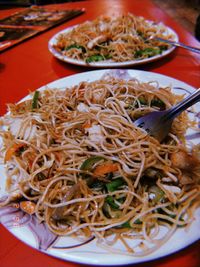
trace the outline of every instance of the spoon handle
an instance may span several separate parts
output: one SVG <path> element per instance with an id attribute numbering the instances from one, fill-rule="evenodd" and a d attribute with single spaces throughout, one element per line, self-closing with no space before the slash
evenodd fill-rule
<path id="1" fill-rule="evenodd" d="M 192 47 L 184 44 L 180 42 L 177 42 L 168 40 L 158 37 L 154 37 L 154 39 L 156 39 L 160 41 L 168 43 L 175 46 L 184 48 L 196 53 L 199 53 L 200 55 L 200 49 L 198 48 Z"/>
<path id="2" fill-rule="evenodd" d="M 187 108 L 200 101 L 200 88 L 186 98 L 184 99 L 176 105 L 170 109 L 169 110 L 167 114 L 165 115 L 165 119 L 172 119 L 179 115 L 182 111 L 186 110 Z"/>

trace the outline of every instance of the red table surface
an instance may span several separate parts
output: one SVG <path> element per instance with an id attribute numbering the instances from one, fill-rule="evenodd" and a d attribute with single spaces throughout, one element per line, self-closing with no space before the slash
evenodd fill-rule
<path id="1" fill-rule="evenodd" d="M 9 49 L 0 54 L 0 114 L 3 115 L 6 110 L 6 103 L 16 102 L 26 95 L 30 92 L 54 80 L 77 73 L 85 71 L 92 70 L 91 68 L 74 66 L 60 61 L 53 57 L 48 50 L 48 41 L 57 32 L 70 26 L 81 23 L 87 20 L 91 20 L 102 14 L 113 15 L 130 12 L 158 22 L 162 22 L 176 31 L 179 37 L 180 41 L 188 45 L 200 47 L 200 43 L 177 22 L 149 0 L 137 0 L 133 1 L 127 0 L 93 0 L 89 1 L 85 1 L 61 4 L 53 6 L 59 9 L 76 8 L 85 8 L 86 12 L 82 15 L 49 30 Z M 49 256 L 29 247 L 17 239 L 11 234 L 0 224 L 0 267 L 25 267 L 46 266 L 51 267 L 82 266 L 79 264 L 67 262 Z M 200 55 L 191 52 L 177 47 L 172 54 L 158 61 L 141 66 L 132 67 L 132 68 L 159 73 L 181 80 L 197 88 L 200 87 Z M 160 267 L 200 267 L 200 240 L 194 244 L 183 250 L 167 257 L 147 263 L 138 264 L 137 266 Z M 23 8 L 16 9 L 0 10 L 0 18 L 3 18 Z"/>

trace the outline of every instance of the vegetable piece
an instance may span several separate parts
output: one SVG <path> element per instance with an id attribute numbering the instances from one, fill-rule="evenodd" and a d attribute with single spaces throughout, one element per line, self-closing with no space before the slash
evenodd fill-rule
<path id="1" fill-rule="evenodd" d="M 19 149 L 25 146 L 23 145 L 25 144 L 19 144 L 15 143 L 9 148 L 8 149 L 5 154 L 4 162 L 5 162 L 9 161 L 12 157 L 18 150 Z"/>
<path id="2" fill-rule="evenodd" d="M 177 214 L 169 214 L 162 209 L 160 208 L 158 208 L 157 211 L 159 214 L 163 214 L 166 215 L 171 218 L 174 219 L 177 217 Z M 185 222 L 185 224 L 178 224 L 177 227 L 181 227 L 180 228 L 185 226 L 187 224 L 184 219 L 183 216 L 183 214 L 179 219 L 180 222 Z M 173 223 L 166 219 L 160 218 L 159 219 L 159 220 L 164 221 L 170 224 L 174 224 Z M 172 203 L 171 207 L 173 205 Z"/>
<path id="3" fill-rule="evenodd" d="M 161 172 L 161 170 L 155 169 L 157 168 L 150 167 L 148 168 L 144 171 L 144 177 L 146 177 L 152 179 L 158 179 L 162 177 L 163 176 Z"/>
<path id="4" fill-rule="evenodd" d="M 135 53 L 135 57 L 138 58 L 143 57 L 141 56 L 151 57 L 156 55 L 161 54 L 161 50 L 158 48 L 146 48 L 142 50 L 137 50 Z"/>
<path id="5" fill-rule="evenodd" d="M 125 184 L 125 180 L 124 182 L 123 178 L 119 177 L 120 178 L 115 179 L 109 183 L 106 184 L 106 187 L 109 192 L 113 192 L 115 191 L 121 186 Z"/>
<path id="6" fill-rule="evenodd" d="M 98 55 L 93 55 L 87 58 L 86 59 L 86 63 L 95 62 L 101 61 L 105 59 L 104 58 L 102 55 L 96 54 Z"/>
<path id="7" fill-rule="evenodd" d="M 41 181 L 45 180 L 46 178 L 46 176 L 41 172 L 37 174 L 38 180 Z"/>
<path id="8" fill-rule="evenodd" d="M 142 221 L 140 219 L 136 219 L 138 220 L 134 221 L 134 224 L 142 224 Z"/>
<path id="9" fill-rule="evenodd" d="M 133 102 L 134 103 L 130 105 L 129 108 L 134 109 L 134 108 L 138 108 L 139 106 L 138 102 L 139 102 L 141 106 L 145 106 L 149 105 L 148 101 L 142 96 L 140 96 L 137 100 L 136 102 L 136 100 Z M 157 98 L 156 98 L 152 100 L 151 101 L 150 105 L 151 107 L 155 106 L 153 107 L 158 107 L 163 110 L 163 109 L 167 108 L 166 107 L 163 101 Z"/>
<path id="10" fill-rule="evenodd" d="M 82 164 L 80 168 L 82 170 L 91 170 L 94 164 L 98 162 L 99 161 L 104 160 L 104 158 L 100 156 L 93 156 L 85 160 Z"/>
<path id="11" fill-rule="evenodd" d="M 83 123 L 82 127 L 84 128 L 82 129 L 87 129 L 91 127 L 92 125 L 91 121 L 90 120 L 86 121 L 85 123 Z"/>
<path id="12" fill-rule="evenodd" d="M 73 45 L 69 45 L 69 46 L 65 48 L 65 51 L 67 51 L 74 48 L 79 49 L 81 49 L 84 54 L 86 51 L 85 47 L 82 46 L 77 44 L 71 44 Z"/>
<path id="13" fill-rule="evenodd" d="M 116 227 L 118 228 L 132 228 L 132 226 L 131 226 L 129 221 L 128 221 L 124 223 L 119 226 Z M 142 224 L 141 220 L 139 219 L 138 219 L 133 223 L 136 224 Z"/>
<path id="14" fill-rule="evenodd" d="M 147 101 L 146 100 L 143 96 L 140 96 L 138 99 L 133 101 L 134 102 L 130 104 L 128 108 L 130 109 L 134 109 L 139 107 L 139 102 L 141 106 L 148 105 Z"/>
<path id="15" fill-rule="evenodd" d="M 87 171 L 91 171 L 95 163 L 99 162 L 100 161 L 104 160 L 104 158 L 100 156 L 93 156 L 85 160 L 82 164 L 80 168 L 80 170 Z M 84 173 L 80 174 L 84 177 L 86 176 Z"/>
<path id="16" fill-rule="evenodd" d="M 24 145 L 22 146 L 21 146 L 16 150 L 15 155 L 19 157 L 20 157 L 22 153 L 26 150 L 27 147 Z"/>
<path id="17" fill-rule="evenodd" d="M 162 52 L 168 49 L 170 47 L 167 45 L 160 45 L 159 48 L 161 52 Z"/>
<path id="18" fill-rule="evenodd" d="M 157 98 L 158 99 L 153 99 L 151 102 L 151 106 L 159 107 L 161 109 L 165 109 L 166 108 L 165 103 L 161 100 Z"/>
<path id="19" fill-rule="evenodd" d="M 128 221 L 124 223 L 119 226 L 119 228 L 133 228 L 130 226 L 130 222 Z"/>
<path id="20" fill-rule="evenodd" d="M 154 203 L 155 203 L 159 202 L 163 200 L 165 195 L 164 191 L 157 186 L 156 185 L 152 185 L 154 186 L 149 187 L 149 194 L 152 194 L 152 198 L 151 198 Z"/>
<path id="21" fill-rule="evenodd" d="M 112 196 L 108 196 L 105 198 L 105 202 L 109 204 L 112 209 L 118 210 L 119 208 L 118 204 L 116 203 L 115 202 L 113 197 Z"/>
<path id="22" fill-rule="evenodd" d="M 137 33 L 137 35 L 143 38 L 144 40 L 145 38 L 144 33 L 142 31 L 138 30 Z"/>
<path id="23" fill-rule="evenodd" d="M 20 203 L 20 208 L 27 213 L 30 214 L 30 215 L 35 213 L 35 209 L 36 205 L 34 202 L 28 201 L 23 201 L 21 202 Z"/>
<path id="24" fill-rule="evenodd" d="M 101 165 L 98 165 L 94 170 L 93 174 L 96 176 L 100 176 L 104 175 L 108 173 L 112 173 L 113 172 L 118 171 L 118 163 L 111 163 L 107 162 Z"/>
<path id="25" fill-rule="evenodd" d="M 104 188 L 105 184 L 103 181 L 97 180 L 90 180 L 88 183 L 88 185 L 89 187 L 94 189 L 97 190 L 102 190 Z"/>
<path id="26" fill-rule="evenodd" d="M 112 57 L 112 56 L 108 54 L 108 55 L 103 56 L 106 58 L 104 59 L 111 59 Z"/>
<path id="27" fill-rule="evenodd" d="M 147 105 L 147 100 L 143 97 L 142 96 L 138 98 L 139 103 L 142 105 Z"/>
<path id="28" fill-rule="evenodd" d="M 103 206 L 102 207 L 102 211 L 104 215 L 108 218 L 111 218 L 110 212 L 109 211 L 110 207 L 108 203 L 104 202 Z"/>
<path id="29" fill-rule="evenodd" d="M 39 95 L 39 91 L 35 91 L 35 92 L 33 96 L 32 103 L 32 109 L 34 109 L 38 108 L 38 101 Z"/>
<path id="30" fill-rule="evenodd" d="M 97 55 L 93 55 L 87 58 L 86 59 L 86 63 L 95 62 L 102 61 L 106 59 L 110 59 L 111 57 L 112 56 L 108 55 L 103 56 L 99 54 L 95 54 Z"/>

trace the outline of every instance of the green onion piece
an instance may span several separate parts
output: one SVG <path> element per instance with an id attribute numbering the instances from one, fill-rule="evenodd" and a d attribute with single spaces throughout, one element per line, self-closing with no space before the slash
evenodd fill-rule
<path id="1" fill-rule="evenodd" d="M 33 96 L 32 103 L 32 109 L 34 109 L 38 108 L 38 101 L 39 95 L 39 91 L 35 91 L 35 92 Z"/>
<path id="2" fill-rule="evenodd" d="M 112 208 L 116 210 L 120 209 L 119 208 L 119 207 L 115 202 L 113 197 L 112 196 L 108 196 L 105 198 L 106 204 L 107 202 L 110 206 Z"/>
<path id="3" fill-rule="evenodd" d="M 115 191 L 121 186 L 125 184 L 125 180 L 124 182 L 123 178 L 119 177 L 120 178 L 115 179 L 112 181 L 106 184 L 106 187 L 109 192 L 113 192 Z"/>

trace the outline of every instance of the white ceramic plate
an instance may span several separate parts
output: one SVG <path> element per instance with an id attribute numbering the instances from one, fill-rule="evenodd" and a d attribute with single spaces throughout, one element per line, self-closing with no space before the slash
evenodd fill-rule
<path id="1" fill-rule="evenodd" d="M 75 25 L 59 32 L 52 37 L 49 41 L 48 46 L 49 50 L 54 56 L 62 61 L 76 65 L 89 67 L 100 68 L 104 68 L 123 67 L 139 65 L 155 61 L 160 59 L 166 56 L 172 52 L 175 48 L 175 46 L 171 46 L 168 50 L 164 51 L 160 55 L 156 55 L 152 57 L 144 59 L 133 60 L 122 62 L 112 62 L 111 60 L 107 60 L 96 62 L 86 63 L 85 61 L 81 60 L 72 59 L 72 58 L 62 55 L 63 54 L 59 52 L 53 47 L 57 44 L 58 36 L 65 33 L 70 32 L 73 28 L 78 26 L 79 25 Z M 175 31 L 170 28 L 166 26 L 166 33 L 172 34 L 175 38 L 173 40 L 177 42 L 178 40 L 178 36 Z"/>
<path id="2" fill-rule="evenodd" d="M 31 216 L 21 211 L 18 204 L 13 204 L 13 205 L 6 207 L 0 209 L 0 220 L 7 229 L 22 241 L 34 248 L 48 254 L 64 260 L 86 264 L 103 265 L 107 266 L 111 265 L 116 266 L 118 265 L 133 264 L 145 262 L 165 256 L 178 251 L 186 247 L 199 239 L 200 239 L 200 233 L 199 229 L 200 225 L 200 209 L 197 210 L 195 214 L 195 219 L 191 226 L 187 231 L 183 228 L 178 229 L 168 242 L 153 253 L 143 257 L 134 257 L 126 254 L 112 253 L 98 246 L 95 239 L 84 240 L 80 240 L 68 237 L 58 237 L 50 232 L 44 223 L 39 224 L 35 216 Z M 174 89 L 174 92 L 180 94 L 189 94 L 195 90 L 194 88 L 183 82 L 166 76 L 150 72 L 134 70 L 98 70 L 74 75 L 57 80 L 39 89 L 40 90 L 44 90 L 48 85 L 48 88 L 63 88 L 72 86 L 84 81 L 93 81 L 98 79 L 107 73 L 115 77 L 119 77 L 123 79 L 136 78 L 141 81 L 158 81 L 161 86 L 165 86 L 180 87 L 185 89 Z M 6 178 L 4 171 L 4 166 L 0 164 L 0 172 L 1 176 L 0 183 L 0 198 L 5 195 L 4 187 Z M 199 143 L 200 137 L 200 133 L 196 133 L 189 130 L 186 135 L 189 143 Z M 196 104 L 194 109 L 198 112 L 191 113 L 191 116 L 199 122 L 200 118 L 200 104 Z M 117 248 L 121 248 L 121 244 L 117 244 Z M 135 241 L 131 241 L 134 245 Z"/>

